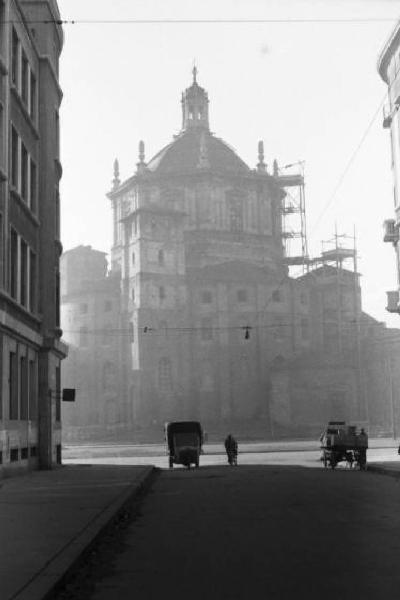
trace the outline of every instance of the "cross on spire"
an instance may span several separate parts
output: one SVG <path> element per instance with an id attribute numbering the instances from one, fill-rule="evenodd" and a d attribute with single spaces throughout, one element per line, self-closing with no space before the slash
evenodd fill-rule
<path id="1" fill-rule="evenodd" d="M 192 70 L 193 76 L 193 83 L 197 83 L 197 76 L 198 70 L 194 61 L 194 65 Z"/>

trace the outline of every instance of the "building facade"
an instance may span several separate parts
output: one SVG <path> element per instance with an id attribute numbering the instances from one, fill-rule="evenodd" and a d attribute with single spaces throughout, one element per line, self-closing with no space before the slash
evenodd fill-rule
<path id="1" fill-rule="evenodd" d="M 109 194 L 113 218 L 113 240 L 110 272 L 105 271 L 104 255 L 88 247 L 79 247 L 66 253 L 62 260 L 62 323 L 71 353 L 65 368 L 65 386 L 77 388 L 77 403 L 64 411 L 65 435 L 103 435 L 111 431 L 160 432 L 166 420 L 200 419 L 209 432 L 235 431 L 246 436 L 272 436 L 318 432 L 329 419 L 342 417 L 364 423 L 369 419 L 361 374 L 369 367 L 363 363 L 360 344 L 362 312 L 358 273 L 345 269 L 339 249 L 322 257 L 306 275 L 291 278 L 285 251 L 283 224 L 283 203 L 285 194 L 277 165 L 270 174 L 264 161 L 263 143 L 259 143 L 257 165 L 251 169 L 225 142 L 210 132 L 208 94 L 198 83 L 195 69 L 192 84 L 182 95 L 182 129 L 172 142 L 146 163 L 143 141 L 140 146 L 136 173 L 124 181 L 120 180 L 119 165 L 115 162 L 113 186 Z M 105 315 L 104 308 L 107 302 L 118 309 Z M 95 379 L 101 383 L 95 396 L 91 390 Z M 84 366 L 97 355 L 89 373 Z M 373 402 L 386 403 L 384 395 Z M 95 279 L 87 282 L 89 271 Z M 99 268 L 88 267 L 93 261 Z"/>
<path id="2" fill-rule="evenodd" d="M 59 260 L 62 250 L 59 225 L 59 182 L 62 174 L 59 152 L 59 108 L 62 96 L 58 81 L 59 58 L 64 40 L 56 0 L 0 0 L 0 474 L 23 468 L 48 468 L 61 461 L 60 386 L 61 378 L 60 361 L 66 354 L 66 347 L 61 341 L 59 306 Z"/>
<path id="3" fill-rule="evenodd" d="M 387 311 L 400 314 L 399 292 L 400 288 L 400 256 L 399 251 L 400 211 L 400 117 L 399 113 L 400 103 L 400 22 L 399 22 L 385 45 L 378 60 L 378 71 L 381 77 L 388 87 L 388 98 L 387 103 L 384 107 L 383 122 L 383 127 L 390 131 L 393 183 L 394 218 L 387 219 L 384 223 L 384 241 L 392 243 L 395 251 L 396 261 L 397 280 L 395 289 L 387 293 Z"/>

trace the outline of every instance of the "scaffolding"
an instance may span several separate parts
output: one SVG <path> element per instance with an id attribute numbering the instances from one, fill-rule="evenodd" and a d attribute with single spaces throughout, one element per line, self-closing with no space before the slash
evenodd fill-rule
<path id="1" fill-rule="evenodd" d="M 309 259 L 308 252 L 306 222 L 305 192 L 304 173 L 304 161 L 299 161 L 279 168 L 277 161 L 274 161 L 274 176 L 285 194 L 282 200 L 281 210 L 282 216 L 282 235 L 285 253 L 285 263 L 289 266 L 298 266 L 302 267 L 303 275 L 308 269 Z"/>
<path id="2" fill-rule="evenodd" d="M 334 276 L 336 285 L 336 306 L 337 348 L 338 356 L 345 358 L 346 354 L 343 342 L 343 335 L 348 336 L 351 330 L 354 342 L 354 350 L 353 355 L 357 381 L 357 415 L 358 419 L 368 423 L 369 418 L 361 358 L 361 317 L 362 313 L 359 290 L 358 258 L 356 232 L 354 227 L 353 235 L 338 234 L 336 226 L 333 239 L 322 241 L 321 255 L 308 261 L 308 273 L 322 269 L 322 275 L 331 281 Z M 353 282 L 353 292 L 352 311 L 344 311 L 342 292 L 342 287 L 349 272 L 352 276 Z M 322 316 L 324 330 L 333 315 L 328 315 L 324 307 Z"/>

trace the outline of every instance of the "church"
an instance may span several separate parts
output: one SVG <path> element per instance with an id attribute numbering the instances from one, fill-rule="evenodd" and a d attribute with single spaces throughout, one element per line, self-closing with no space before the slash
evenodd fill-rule
<path id="1" fill-rule="evenodd" d="M 290 276 L 284 241 L 283 210 L 285 191 L 275 163 L 272 174 L 266 168 L 262 141 L 258 145 L 258 164 L 251 169 L 226 142 L 210 132 L 208 93 L 199 85 L 195 67 L 191 84 L 182 94 L 182 129 L 171 142 L 146 163 L 144 142 L 140 142 L 136 172 L 125 181 L 120 181 L 118 161 L 114 165 L 114 179 L 108 197 L 112 205 L 113 235 L 110 267 L 104 254 L 86 245 L 67 251 L 61 259 L 62 327 L 71 351 L 64 367 L 64 386 L 77 388 L 77 404 L 64 410 L 64 430 L 73 437 L 73 432 L 93 433 L 161 430 L 165 422 L 175 420 L 200 420 L 209 432 L 234 431 L 249 437 L 315 433 L 332 417 L 367 423 L 370 415 L 369 404 L 365 379 L 372 356 L 363 355 L 359 336 L 381 339 L 387 330 L 362 311 L 358 273 L 345 269 L 340 257 L 324 256 L 300 277 Z M 381 390 L 376 427 L 391 428 L 388 390 Z"/>

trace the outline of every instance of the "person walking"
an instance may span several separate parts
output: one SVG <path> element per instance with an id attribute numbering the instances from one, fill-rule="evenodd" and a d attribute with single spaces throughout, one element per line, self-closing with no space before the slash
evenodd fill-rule
<path id="1" fill-rule="evenodd" d="M 227 454 L 228 462 L 228 463 L 232 465 L 233 464 L 237 465 L 238 444 L 235 438 L 229 433 L 224 442 L 225 449 Z"/>

